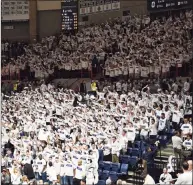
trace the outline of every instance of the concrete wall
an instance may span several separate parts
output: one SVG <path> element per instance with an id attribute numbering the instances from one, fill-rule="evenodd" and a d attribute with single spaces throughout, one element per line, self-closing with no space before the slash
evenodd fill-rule
<path id="1" fill-rule="evenodd" d="M 45 10 L 43 11 L 38 11 L 37 18 L 37 30 L 38 39 L 40 39 L 47 36 L 54 35 L 60 32 L 61 30 L 61 10 Z"/>
<path id="2" fill-rule="evenodd" d="M 29 21 L 25 22 L 2 22 L 1 25 L 1 35 L 2 39 L 5 39 L 13 41 L 23 40 L 24 41 L 29 41 L 30 37 L 29 32 Z"/>

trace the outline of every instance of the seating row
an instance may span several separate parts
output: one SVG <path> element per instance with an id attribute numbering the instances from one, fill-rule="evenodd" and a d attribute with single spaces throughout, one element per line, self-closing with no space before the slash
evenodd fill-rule
<path id="1" fill-rule="evenodd" d="M 119 176 L 125 175 L 129 175 L 128 174 L 129 165 L 127 164 L 121 164 L 121 166 L 118 162 L 116 167 L 115 165 L 115 171 L 103 170 L 99 169 L 99 178 L 100 180 L 104 180 L 106 181 L 110 176 L 110 178 L 112 182 L 116 182 Z M 119 167 L 120 165 L 120 169 L 118 169 Z"/>

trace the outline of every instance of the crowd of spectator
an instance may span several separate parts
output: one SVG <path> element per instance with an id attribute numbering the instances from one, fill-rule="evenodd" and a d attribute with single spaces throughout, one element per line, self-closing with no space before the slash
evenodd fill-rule
<path id="1" fill-rule="evenodd" d="M 112 77 L 123 76 L 130 76 L 128 77 L 138 76 L 147 77 L 153 74 L 157 76 L 161 73 L 167 73 L 170 69 L 171 66 L 180 65 L 185 62 L 189 62 L 192 57 L 191 44 L 191 32 L 193 28 L 192 23 L 192 11 L 187 11 L 176 16 L 165 17 L 151 21 L 149 16 L 145 16 L 141 17 L 137 16 L 129 16 L 124 20 L 118 19 L 107 22 L 101 25 L 97 25 L 81 29 L 76 35 L 71 35 L 62 34 L 58 36 L 52 36 L 45 38 L 39 43 L 31 45 L 25 45 L 21 50 L 19 45 L 7 48 L 8 43 L 3 43 L 4 53 L 12 53 L 12 57 L 9 61 L 9 66 L 5 63 L 3 70 L 3 74 L 7 66 L 8 67 L 14 70 L 14 66 L 20 69 L 24 69 L 26 65 L 30 67 L 31 72 L 33 72 L 34 77 L 40 78 L 47 77 L 57 71 L 63 70 L 67 72 L 71 71 L 88 70 L 92 69 L 93 73 L 96 73 L 96 68 L 100 65 L 104 75 Z M 23 55 L 15 57 L 18 52 Z M 61 76 L 66 73 L 61 72 Z"/>
<path id="2" fill-rule="evenodd" d="M 126 86 L 127 82 L 122 82 L 98 84 L 94 80 L 91 85 L 91 92 L 87 93 L 85 87 L 80 94 L 70 90 L 55 87 L 51 84 L 43 84 L 34 88 L 31 86 L 25 86 L 21 92 L 14 91 L 10 96 L 3 95 L 2 108 L 2 181 L 5 184 L 44 184 L 99 184 L 103 182 L 110 184 L 122 183 L 120 179 L 122 178 L 122 166 L 128 165 L 127 174 L 130 163 L 127 159 L 135 159 L 135 164 L 131 166 L 131 170 L 137 169 L 137 165 L 141 165 L 144 184 L 155 184 L 155 181 L 149 173 L 149 167 L 154 164 L 154 157 L 156 155 L 159 137 L 166 135 L 171 128 L 175 130 L 175 136 L 172 137 L 174 148 L 174 157 L 178 159 L 179 150 L 190 151 L 190 153 L 181 151 L 179 166 L 183 167 L 184 173 L 179 176 L 175 184 L 182 184 L 192 182 L 192 174 L 189 169 L 191 167 L 187 162 L 191 157 L 192 147 L 187 144 L 190 140 L 190 136 L 192 132 L 191 108 L 190 83 L 188 79 L 181 88 L 178 82 L 173 82 L 170 87 L 168 81 L 160 83 L 155 81 L 157 89 L 152 91 L 150 81 L 145 81 L 131 82 L 132 86 Z M 110 165 L 121 163 L 120 171 L 109 171 L 114 169 L 111 167 L 108 172 L 100 165 L 109 163 Z M 170 177 L 166 178 L 166 173 L 164 169 L 164 174 L 160 178 L 161 182 L 169 179 L 173 182 Z M 134 149 L 138 152 L 134 157 L 131 150 Z M 180 140 L 184 141 L 176 145 L 175 140 Z M 140 142 L 139 148 L 136 150 L 136 144 Z M 140 147 L 143 142 L 144 148 Z M 99 86 L 102 90 L 97 90 Z M 186 177 L 186 181 L 182 180 Z"/>

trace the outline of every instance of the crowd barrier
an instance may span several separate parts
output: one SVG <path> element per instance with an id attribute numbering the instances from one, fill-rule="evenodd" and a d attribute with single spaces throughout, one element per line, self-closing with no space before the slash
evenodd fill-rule
<path id="1" fill-rule="evenodd" d="M 159 74 L 151 73 L 145 77 L 143 77 L 140 73 L 136 74 L 135 73 L 129 74 L 128 73 L 127 78 L 133 79 L 146 78 L 170 78 L 185 77 L 190 76 L 193 72 L 193 67 L 191 66 L 191 62 L 189 63 L 177 64 L 176 66 L 170 67 L 169 71 L 165 72 L 164 73 L 162 69 Z M 99 67 L 95 69 L 88 69 L 74 70 L 70 71 L 63 69 L 56 69 L 52 75 L 51 75 L 53 79 L 62 78 L 88 78 L 92 79 L 101 74 L 102 78 L 106 76 L 103 74 L 103 70 Z M 15 67 L 14 69 L 10 67 L 3 67 L 1 70 L 1 74 L 2 80 L 25 80 L 23 79 L 33 80 L 37 78 L 44 78 L 48 77 L 43 74 L 36 77 L 35 72 L 31 72 L 30 69 L 25 69 L 23 70 L 19 68 Z"/>

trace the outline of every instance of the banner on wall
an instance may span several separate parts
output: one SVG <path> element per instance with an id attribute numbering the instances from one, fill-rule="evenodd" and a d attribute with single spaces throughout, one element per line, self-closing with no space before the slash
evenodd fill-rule
<path id="1" fill-rule="evenodd" d="M 80 12 L 79 10 L 80 15 L 88 14 L 87 13 L 87 7 L 86 2 L 82 2 L 80 5 Z"/>
<path id="2" fill-rule="evenodd" d="M 96 0 L 92 0 L 88 2 L 87 7 L 87 13 L 90 14 L 97 12 L 96 11 L 96 5 L 97 1 Z"/>
<path id="3" fill-rule="evenodd" d="M 83 1 L 80 1 L 80 15 L 90 14 L 94 13 L 98 13 L 108 11 L 116 10 L 120 9 L 120 0 L 92 0 L 86 1 L 87 0 Z"/>
<path id="4" fill-rule="evenodd" d="M 27 0 L 2 0 L 1 3 L 1 21 L 25 21 L 29 20 L 29 1 Z"/>
<path id="5" fill-rule="evenodd" d="M 108 11 L 112 10 L 112 0 L 105 0 L 104 5 L 104 11 Z"/>
<path id="6" fill-rule="evenodd" d="M 120 0 L 112 0 L 112 9 L 115 10 L 120 9 Z"/>
<path id="7" fill-rule="evenodd" d="M 103 12 L 104 8 L 104 0 L 98 0 L 96 3 L 96 7 L 95 8 L 96 12 Z"/>

